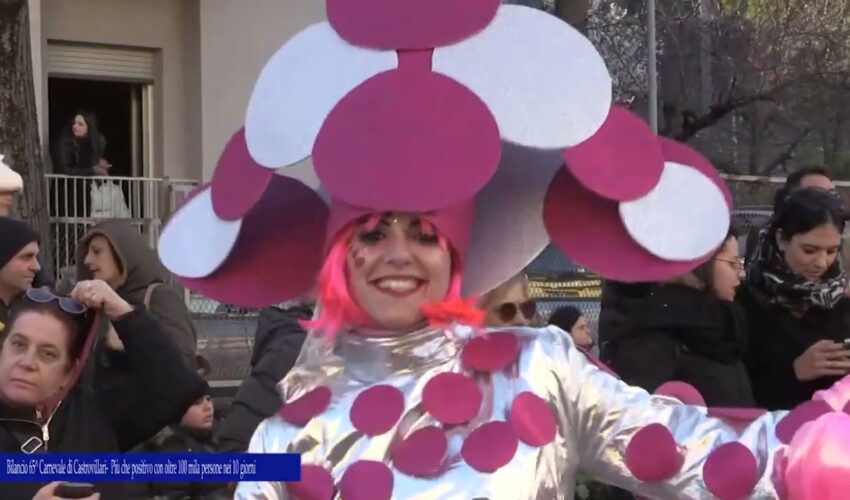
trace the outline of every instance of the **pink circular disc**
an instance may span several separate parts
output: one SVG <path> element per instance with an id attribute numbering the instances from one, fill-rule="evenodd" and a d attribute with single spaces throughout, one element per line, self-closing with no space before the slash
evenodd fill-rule
<path id="1" fill-rule="evenodd" d="M 758 465 L 755 457 L 747 447 L 738 442 L 730 442 L 719 447 L 710 453 L 703 467 L 703 475 L 707 488 L 717 497 L 721 500 L 737 500 L 749 497 L 757 482 L 758 474 Z"/>
<path id="2" fill-rule="evenodd" d="M 702 155 L 687 145 L 669 138 L 663 137 L 657 137 L 666 162 L 672 162 L 691 167 L 699 171 L 709 178 L 721 191 L 729 207 L 731 208 L 735 205 L 728 187 L 710 161 Z"/>
<path id="3" fill-rule="evenodd" d="M 225 220 L 235 220 L 244 216 L 259 201 L 275 174 L 274 170 L 263 167 L 254 161 L 248 150 L 243 127 L 235 133 L 227 144 L 219 159 L 211 181 L 212 205 L 217 216 Z"/>
<path id="4" fill-rule="evenodd" d="M 445 433 L 441 428 L 434 426 L 428 426 L 414 432 L 394 446 L 391 452 L 392 462 L 396 469 L 408 475 L 416 477 L 428 477 L 436 475 L 442 470 L 448 447 L 448 443 Z"/>
<path id="5" fill-rule="evenodd" d="M 797 430 L 805 424 L 816 419 L 822 415 L 833 411 L 832 407 L 823 400 L 809 400 L 799 405 L 786 415 L 783 419 L 779 421 L 776 427 L 776 436 L 783 444 L 789 444 Z"/>
<path id="6" fill-rule="evenodd" d="M 348 466 L 340 481 L 339 487 L 341 496 L 347 500 L 391 500 L 394 482 L 392 471 L 382 462 L 363 460 L 359 460 Z"/>
<path id="7" fill-rule="evenodd" d="M 560 169 L 549 188 L 544 203 L 544 222 L 552 241 L 571 259 L 606 278 L 626 282 L 662 281 L 690 271 L 708 259 L 710 255 L 688 262 L 665 261 L 649 253 L 637 244 L 626 231 L 619 214 L 617 202 L 603 198 L 584 188 L 575 180 L 567 169 Z"/>
<path id="8" fill-rule="evenodd" d="M 518 447 L 518 439 L 513 429 L 509 423 L 502 421 L 491 421 L 480 426 L 467 436 L 462 446 L 461 455 L 468 464 L 479 472 L 490 473 L 509 463 L 513 458 Z"/>
<path id="9" fill-rule="evenodd" d="M 655 423 L 647 426 L 636 433 L 627 446 L 625 454 L 625 464 L 638 480 L 649 482 L 663 481 L 670 478 L 680 470 L 684 462 L 684 458 L 680 452 L 674 438 L 670 432 L 663 424 Z"/>
<path id="10" fill-rule="evenodd" d="M 329 472 L 322 467 L 317 465 L 302 465 L 301 472 L 301 480 L 297 482 L 289 482 L 285 483 L 288 492 L 297 499 L 302 500 L 332 500 L 334 493 L 334 485 L 333 478 Z"/>
<path id="11" fill-rule="evenodd" d="M 557 431 L 556 419 L 551 407 L 547 401 L 530 392 L 523 392 L 515 397 L 510 410 L 510 422 L 519 439 L 531 446 L 541 447 L 552 442 L 555 438 Z"/>
<path id="12" fill-rule="evenodd" d="M 443 424 L 452 425 L 466 423 L 476 416 L 481 406 L 483 396 L 475 381 L 463 374 L 446 372 L 436 375 L 427 382 L 423 390 L 422 399 L 423 405 L 426 411 Z"/>
<path id="13" fill-rule="evenodd" d="M 306 425 L 312 418 L 320 414 L 326 410 L 330 403 L 331 397 L 331 392 L 329 388 L 324 386 L 319 386 L 296 399 L 283 405 L 279 411 L 279 415 L 286 421 L 295 425 L 302 426 Z"/>
<path id="14" fill-rule="evenodd" d="M 614 106 L 600 129 L 586 141 L 565 150 L 563 156 L 567 167 L 584 186 L 599 195 L 611 200 L 626 201 L 637 199 L 647 194 L 659 181 L 664 168 L 664 158 L 656 135 L 642 119 L 623 108 Z"/>
<path id="15" fill-rule="evenodd" d="M 691 385 L 680 381 L 670 381 L 663 384 L 656 389 L 654 394 L 671 397 L 679 400 L 684 404 L 696 406 L 706 406 L 704 399 L 697 389 Z"/>
<path id="16" fill-rule="evenodd" d="M 449 0 L 408 1 L 382 0 L 327 0 L 327 19 L 339 35 L 353 45 L 372 48 L 405 50 L 412 49 L 424 49 L 448 45 L 474 35 L 488 25 L 495 15 L 499 5 L 499 0 L 467 0 L 460 2 Z"/>
<path id="17" fill-rule="evenodd" d="M 400 390 L 390 385 L 377 385 L 361 392 L 355 399 L 350 410 L 350 419 L 355 428 L 369 436 L 377 436 L 390 430 L 399 420 L 404 410 L 404 396 Z"/>
<path id="18" fill-rule="evenodd" d="M 313 190 L 296 180 L 275 174 L 257 205 L 245 216 L 235 246 L 223 264 L 208 276 L 201 278 L 176 277 L 184 286 L 205 296 L 227 304 L 257 308 L 296 298 L 310 289 L 314 284 L 323 261 L 324 233 L 328 218 L 328 207 Z"/>
<path id="19" fill-rule="evenodd" d="M 425 212 L 453 205 L 470 198 L 484 186 L 494 174 L 500 160 L 501 148 L 499 131 L 494 118 L 485 104 L 467 88 L 452 79 L 434 72 L 397 70 L 382 73 L 368 80 L 345 96 L 329 114 L 316 139 L 313 150 L 313 160 L 318 177 L 333 196 L 353 206 L 396 211 Z"/>
<path id="20" fill-rule="evenodd" d="M 519 343 L 516 335 L 508 332 L 493 332 L 472 339 L 464 346 L 461 356 L 461 361 L 466 369 L 487 372 L 499 371 L 505 369 L 517 360 L 519 353 Z"/>

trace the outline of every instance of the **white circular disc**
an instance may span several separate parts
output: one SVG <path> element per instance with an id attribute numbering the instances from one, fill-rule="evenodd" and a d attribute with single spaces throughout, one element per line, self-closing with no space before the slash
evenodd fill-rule
<path id="1" fill-rule="evenodd" d="M 668 161 L 658 183 L 645 197 L 619 204 L 620 216 L 628 233 L 640 246 L 661 259 L 672 261 L 690 261 L 698 259 L 716 250 L 726 238 L 730 224 L 730 209 L 720 188 L 709 178 L 694 168 Z"/>
<path id="2" fill-rule="evenodd" d="M 163 230 L 159 240 L 158 250 L 161 261 L 169 271 L 179 276 L 189 278 L 202 278 L 210 275 L 224 263 L 236 243 L 243 220 L 226 221 L 216 217 L 212 204 L 211 189 L 208 187 L 190 199 L 176 211 Z"/>
<path id="3" fill-rule="evenodd" d="M 462 285 L 464 297 L 481 295 L 497 287 L 521 271 L 543 251 L 550 241 L 543 219 L 543 204 L 549 185 L 562 163 L 562 152 L 558 150 L 543 151 L 510 144 L 503 144 L 502 158 L 495 175 L 476 197 L 475 219 L 465 260 Z"/>
<path id="4" fill-rule="evenodd" d="M 245 124 L 245 131 L 248 148 L 254 160 L 265 167 L 275 169 L 293 164 L 309 156 L 320 127 L 334 106 L 349 92 L 365 80 L 379 73 L 398 67 L 397 52 L 366 49 L 354 46 L 340 38 L 327 21 L 309 26 L 290 40 L 274 54 L 264 67 L 255 85 L 249 102 Z"/>
<path id="5" fill-rule="evenodd" d="M 552 149 L 574 146 L 592 136 L 603 124 L 609 113 L 612 102 L 612 81 L 604 61 L 590 41 L 568 24 L 556 17 L 533 8 L 519 5 L 502 5 L 491 24 L 480 33 L 451 46 L 436 48 L 433 58 L 433 70 L 451 77 L 470 88 L 488 105 L 496 120 L 503 139 L 525 146 Z"/>

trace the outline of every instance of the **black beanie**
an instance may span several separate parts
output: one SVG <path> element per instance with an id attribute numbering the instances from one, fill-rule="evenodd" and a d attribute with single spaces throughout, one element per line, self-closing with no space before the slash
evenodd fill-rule
<path id="1" fill-rule="evenodd" d="M 7 217 L 0 217 L 0 270 L 7 265 L 24 247 L 33 242 L 38 242 L 40 238 L 37 232 L 23 222 Z"/>

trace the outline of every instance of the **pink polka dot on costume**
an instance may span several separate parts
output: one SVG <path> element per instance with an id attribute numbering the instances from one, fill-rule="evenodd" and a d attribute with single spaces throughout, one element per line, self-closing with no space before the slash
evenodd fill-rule
<path id="1" fill-rule="evenodd" d="M 511 406 L 510 413 L 510 422 L 514 430 L 520 439 L 528 445 L 540 447 L 550 443 L 554 440 L 557 432 L 556 418 L 548 402 L 531 392 L 523 392 L 516 396 Z"/>
<path id="2" fill-rule="evenodd" d="M 298 398 L 283 405 L 279 411 L 279 415 L 286 421 L 295 425 L 302 426 L 306 425 L 311 419 L 325 411 L 330 403 L 331 397 L 331 392 L 329 388 L 324 386 L 319 386 Z"/>
<path id="3" fill-rule="evenodd" d="M 725 443 L 710 453 L 703 467 L 704 480 L 708 489 L 721 500 L 737 500 L 748 497 L 757 483 L 758 471 L 758 465 L 756 459 L 750 450 L 742 444 L 737 442 Z"/>
<path id="4" fill-rule="evenodd" d="M 213 208 L 217 216 L 224 220 L 237 220 L 249 212 L 260 199 L 275 174 L 274 170 L 263 167 L 254 161 L 248 150 L 243 127 L 233 135 L 220 156 L 212 178 L 211 191 Z"/>
<path id="5" fill-rule="evenodd" d="M 475 381 L 465 375 L 457 373 L 441 373 L 431 378 L 426 384 L 423 390 L 422 400 L 425 410 L 443 424 L 453 425 L 465 423 L 475 417 L 480 409 L 483 396 Z"/>
<path id="6" fill-rule="evenodd" d="M 472 467 L 480 472 L 490 473 L 509 463 L 515 455 L 519 442 L 516 434 L 509 423 L 502 421 L 492 421 L 482 425 L 469 434 L 464 441 L 461 451 L 462 458 Z"/>
<path id="7" fill-rule="evenodd" d="M 645 427 L 635 434 L 627 446 L 625 454 L 625 462 L 627 467 L 636 478 L 642 481 L 651 482 L 663 481 L 675 475 L 682 467 L 684 459 L 672 434 L 663 424 L 655 423 Z"/>
<path id="8" fill-rule="evenodd" d="M 461 361 L 466 369 L 488 372 L 499 371 L 505 369 L 517 360 L 519 352 L 519 343 L 516 335 L 508 332 L 493 332 L 472 339 L 465 346 L 461 355 Z"/>
<path id="9" fill-rule="evenodd" d="M 394 482 L 392 471 L 383 462 L 360 460 L 349 465 L 341 479 L 339 487 L 342 498 L 349 500 L 391 500 Z"/>
<path id="10" fill-rule="evenodd" d="M 334 493 L 334 485 L 333 478 L 329 472 L 321 466 L 315 465 L 302 465 L 301 474 L 301 480 L 297 482 L 289 482 L 285 483 L 288 492 L 297 499 L 302 500 L 331 500 Z"/>
<path id="11" fill-rule="evenodd" d="M 822 415 L 833 411 L 832 407 L 823 400 L 811 400 L 803 403 L 795 408 L 782 419 L 778 423 L 776 427 L 776 436 L 783 444 L 789 444 L 794 435 L 804 424 L 814 420 Z"/>
<path id="12" fill-rule="evenodd" d="M 843 412 L 849 414 L 850 414 L 850 401 L 848 401 L 845 405 L 843 409 Z"/>
<path id="13" fill-rule="evenodd" d="M 705 400 L 696 388 L 687 383 L 679 381 L 669 381 L 657 388 L 654 394 L 671 397 L 679 400 L 684 404 L 696 406 L 706 406 Z"/>
<path id="14" fill-rule="evenodd" d="M 428 477 L 436 475 L 442 470 L 448 447 L 448 442 L 444 430 L 436 426 L 429 426 L 416 430 L 405 439 L 397 443 L 391 450 L 391 456 L 394 467 L 405 474 L 416 477 Z"/>
<path id="15" fill-rule="evenodd" d="M 350 410 L 350 419 L 356 429 L 369 436 L 377 436 L 390 430 L 399 420 L 404 410 L 404 396 L 399 389 L 389 385 L 377 385 L 361 392 L 355 399 Z"/>

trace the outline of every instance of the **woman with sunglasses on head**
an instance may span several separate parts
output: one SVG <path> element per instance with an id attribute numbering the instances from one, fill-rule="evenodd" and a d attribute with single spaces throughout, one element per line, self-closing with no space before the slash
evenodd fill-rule
<path id="1" fill-rule="evenodd" d="M 844 295 L 848 280 L 840 254 L 841 240 L 846 216 L 839 198 L 825 189 L 809 187 L 792 192 L 760 236 L 759 245 L 748 268 L 748 278 L 739 293 L 739 301 L 746 312 L 749 325 L 749 343 L 747 362 L 757 404 L 770 409 L 789 409 L 811 397 L 814 392 L 829 386 L 850 371 L 850 352 L 846 339 L 850 338 L 850 300 Z"/>
<path id="2" fill-rule="evenodd" d="M 480 299 L 478 307 L 485 312 L 484 324 L 491 327 L 512 326 L 529 326 L 535 323 L 538 318 L 536 302 L 529 298 L 529 285 L 527 276 L 523 274 L 518 274 L 486 294 Z"/>
<path id="3" fill-rule="evenodd" d="M 180 417 L 204 391 L 203 381 L 183 363 L 176 348 L 144 310 L 135 308 L 122 299 L 102 280 L 78 282 L 70 297 L 57 296 L 43 289 L 31 289 L 12 306 L 9 324 L 3 332 L 0 350 L 0 449 L 4 453 L 89 452 L 123 452 L 148 439 L 166 424 Z M 107 319 L 112 322 L 135 368 L 125 386 L 96 391 L 79 380 L 79 373 L 94 345 L 93 324 Z M 30 499 L 41 489 L 39 498 L 50 498 L 57 485 L 13 482 L 3 485 L 2 497 L 10 499 Z M 123 498 L 121 483 L 102 483 L 95 486 L 102 498 Z"/>
<path id="4" fill-rule="evenodd" d="M 709 261 L 690 272 L 659 284 L 646 297 L 622 300 L 627 320 L 611 337 L 607 348 L 611 356 L 610 366 L 626 382 L 653 392 L 665 383 L 674 381 L 687 383 L 696 388 L 709 406 L 734 407 L 748 407 L 754 405 L 750 380 L 743 362 L 747 341 L 746 324 L 742 309 L 733 301 L 743 274 L 736 235 L 730 232 L 724 244 Z"/>

